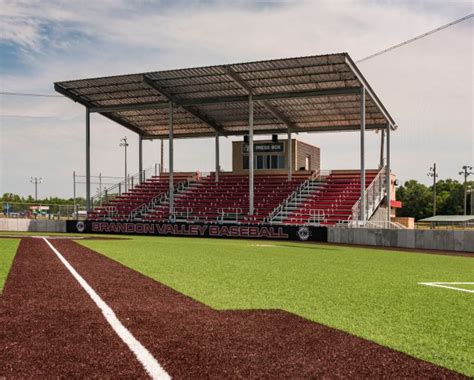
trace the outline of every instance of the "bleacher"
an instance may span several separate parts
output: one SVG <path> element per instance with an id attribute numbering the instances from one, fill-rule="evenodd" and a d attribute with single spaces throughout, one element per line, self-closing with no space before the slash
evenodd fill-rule
<path id="1" fill-rule="evenodd" d="M 174 173 L 175 190 L 174 194 L 175 216 L 176 221 L 196 223 L 245 223 L 254 224 L 261 223 L 304 182 L 311 177 L 312 172 L 295 172 L 290 182 L 287 178 L 287 174 L 254 174 L 254 216 L 248 216 L 249 198 L 249 180 L 247 174 L 221 173 L 217 182 L 213 173 L 202 178 L 189 181 L 186 187 L 179 186 L 193 177 L 190 173 Z M 327 178 L 309 181 L 309 191 L 292 210 L 280 217 L 279 223 L 301 225 L 317 222 L 323 225 L 332 225 L 341 221 L 347 221 L 351 215 L 353 207 L 360 197 L 360 176 L 357 170 L 338 170 L 330 172 Z M 128 220 L 132 212 L 139 210 L 133 218 L 137 220 L 160 222 L 170 220 L 168 198 L 163 196 L 160 202 L 153 202 L 161 195 L 167 195 L 169 188 L 169 181 L 167 173 L 160 176 L 154 176 L 130 190 L 121 194 L 102 206 L 94 209 L 88 216 L 90 220 Z M 366 188 L 377 175 L 377 170 L 367 170 L 366 175 Z M 147 205 L 146 209 L 142 206 Z"/>
<path id="2" fill-rule="evenodd" d="M 104 219 L 111 220 L 123 220 L 128 219 L 131 213 L 140 207 L 149 203 L 154 198 L 160 195 L 165 194 L 169 191 L 169 179 L 167 174 L 163 174 L 159 176 L 153 176 L 149 179 L 137 185 L 130 190 L 119 195 L 104 204 L 100 207 L 97 207 L 92 211 L 88 213 L 88 219 L 93 220 L 100 220 Z M 174 184 L 177 185 L 189 178 L 189 174 L 182 174 L 178 173 L 174 175 Z"/>
<path id="3" fill-rule="evenodd" d="M 255 211 L 253 217 L 247 216 L 249 204 L 248 199 L 249 184 L 248 176 L 228 173 L 221 173 L 216 183 L 214 175 L 209 175 L 195 182 L 183 192 L 175 194 L 175 213 L 177 219 L 192 222 L 215 223 L 219 222 L 260 223 L 303 182 L 310 177 L 311 172 L 299 172 L 293 174 L 292 180 L 288 182 L 286 174 L 255 174 L 254 179 L 254 205 Z M 159 221 L 168 220 L 169 216 L 168 204 L 163 203 L 142 218 L 151 221 Z"/>
<path id="4" fill-rule="evenodd" d="M 320 224 L 325 225 L 333 225 L 341 221 L 347 221 L 352 213 L 352 208 L 360 197 L 360 176 L 359 172 L 354 170 L 350 171 L 339 170 L 337 171 L 332 171 L 322 186 L 302 203 L 297 210 L 287 216 L 282 223 L 289 224 L 301 225 L 312 221 L 312 219 L 319 219 Z M 368 170 L 366 173 L 366 189 L 377 175 L 378 170 Z"/>

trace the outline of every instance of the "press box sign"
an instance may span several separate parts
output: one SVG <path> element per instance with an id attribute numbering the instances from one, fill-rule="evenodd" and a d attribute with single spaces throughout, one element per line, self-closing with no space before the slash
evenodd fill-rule
<path id="1" fill-rule="evenodd" d="M 277 143 L 258 143 L 254 144 L 254 153 L 263 153 L 280 152 L 284 152 L 284 146 L 283 142 L 279 142 Z M 244 155 L 249 153 L 249 144 L 242 144 L 243 150 Z"/>

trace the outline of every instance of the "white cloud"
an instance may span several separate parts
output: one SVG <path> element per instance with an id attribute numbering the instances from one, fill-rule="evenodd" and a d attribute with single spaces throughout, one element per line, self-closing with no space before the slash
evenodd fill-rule
<path id="1" fill-rule="evenodd" d="M 231 5 L 223 2 L 203 5 L 185 2 L 170 7 L 160 3 L 117 1 L 98 2 L 64 1 L 19 2 L 0 0 L 1 37 L 20 46 L 23 53 L 19 58 L 32 69 L 24 72 L 12 71 L 1 77 L 2 87 L 5 91 L 52 92 L 53 81 L 95 76 L 251 60 L 347 51 L 357 59 L 465 15 L 472 7 L 470 2 L 445 4 L 441 2 L 419 3 L 383 3 L 340 1 L 292 2 L 257 7 L 248 3 Z M 424 178 L 426 169 L 436 159 L 443 177 L 454 177 L 462 164 L 473 161 L 473 19 L 432 36 L 359 65 L 401 127 L 393 136 L 394 168 L 402 178 Z M 1 97 L 1 114 L 11 116 L 0 119 L 1 173 L 0 193 L 7 190 L 24 193 L 29 190 L 26 179 L 33 174 L 49 178 L 42 187 L 49 194 L 69 195 L 71 191 L 70 180 L 72 170 L 83 171 L 83 108 L 65 99 Z M 121 152 L 116 146 L 119 138 L 126 133 L 135 142 L 134 135 L 100 117 L 93 118 L 93 171 L 121 175 Z M 353 134 L 302 135 L 305 140 L 322 145 L 325 168 L 358 167 L 357 135 Z M 211 140 L 199 145 L 194 139 L 177 143 L 176 167 L 182 170 L 213 170 L 213 146 Z M 372 136 L 368 150 L 373 166 L 378 158 L 378 137 Z M 157 161 L 157 142 L 145 148 L 147 162 Z M 225 139 L 222 150 L 226 168 L 230 168 L 230 139 Z M 136 167 L 136 142 L 131 145 L 131 166 Z M 42 154 L 36 147 L 40 141 Z"/>

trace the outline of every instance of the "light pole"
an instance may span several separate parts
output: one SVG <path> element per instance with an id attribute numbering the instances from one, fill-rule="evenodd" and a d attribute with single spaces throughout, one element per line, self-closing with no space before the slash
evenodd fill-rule
<path id="1" fill-rule="evenodd" d="M 462 171 L 459 172 L 459 175 L 463 175 L 464 177 L 464 215 L 467 215 L 467 178 L 472 174 L 474 174 L 474 173 L 470 171 L 474 168 L 473 167 L 468 165 L 464 165 L 462 168 Z"/>
<path id="2" fill-rule="evenodd" d="M 436 214 L 436 184 L 438 175 L 436 169 L 436 163 L 434 163 L 432 167 L 430 167 L 429 171 L 426 176 L 433 177 L 433 216 L 437 215 Z"/>
<path id="3" fill-rule="evenodd" d="M 43 181 L 42 177 L 30 177 L 30 183 L 34 184 L 35 188 L 35 201 L 37 201 L 37 192 L 38 184 L 41 184 Z"/>
<path id="4" fill-rule="evenodd" d="M 127 141 L 127 137 L 125 137 L 120 140 L 120 147 L 124 147 L 125 159 L 125 173 L 124 177 L 125 191 L 127 191 L 128 184 L 127 183 L 127 148 L 129 145 Z"/>

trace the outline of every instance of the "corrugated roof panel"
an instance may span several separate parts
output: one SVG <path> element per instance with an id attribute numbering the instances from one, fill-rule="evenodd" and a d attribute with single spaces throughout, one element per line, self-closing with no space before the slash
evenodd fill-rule
<path id="1" fill-rule="evenodd" d="M 174 116 L 174 124 L 181 135 L 207 136 L 217 128 L 231 134 L 248 129 L 248 94 L 246 88 L 250 88 L 255 96 L 273 95 L 272 100 L 255 101 L 254 110 L 255 127 L 257 131 L 286 129 L 286 121 L 303 130 L 321 127 L 354 127 L 360 118 L 360 96 L 349 90 L 361 87 L 363 79 L 348 54 L 336 54 L 293 58 L 163 71 L 59 82 L 56 89 L 63 94 L 89 107 L 121 107 L 111 115 L 121 119 L 124 125 L 147 134 L 150 130 L 161 133 L 168 128 L 168 109 L 160 108 L 170 100 L 177 104 Z M 388 124 L 387 114 L 381 111 L 382 106 L 373 99 L 368 90 L 366 100 L 366 125 Z M 134 105 L 145 105 L 148 109 L 130 109 Z M 149 108 L 153 103 L 157 104 L 157 109 Z M 325 95 L 324 90 L 335 90 Z M 284 98 L 274 99 L 275 95 Z"/>

